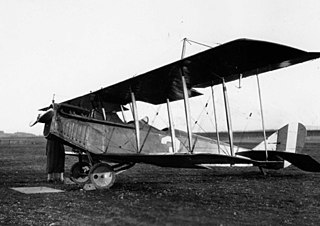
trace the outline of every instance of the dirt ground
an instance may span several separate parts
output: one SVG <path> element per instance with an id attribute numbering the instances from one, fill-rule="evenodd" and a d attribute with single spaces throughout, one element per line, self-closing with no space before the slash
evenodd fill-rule
<path id="1" fill-rule="evenodd" d="M 109 190 L 99 191 L 85 191 L 76 185 L 50 184 L 46 182 L 45 165 L 45 147 L 41 145 L 21 145 L 9 146 L 1 145 L 0 150 L 0 225 L 319 225 L 320 219 L 320 173 L 305 173 L 293 167 L 277 171 L 269 171 L 267 176 L 262 176 L 257 168 L 217 168 L 213 170 L 175 169 L 157 167 L 145 165 L 138 165 L 122 174 L 118 175 L 115 185 Z M 62 193 L 36 194 L 22 194 L 9 188 L 14 187 L 30 187 L 33 186 L 46 186 L 66 190 Z M 320 161 L 320 144 L 307 144 L 304 153 L 308 153 Z M 77 159 L 68 156 L 66 166 L 67 176 L 71 166 Z"/>

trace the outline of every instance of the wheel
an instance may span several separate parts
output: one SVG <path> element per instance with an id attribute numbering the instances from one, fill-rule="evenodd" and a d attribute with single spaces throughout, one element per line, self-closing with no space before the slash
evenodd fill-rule
<path id="1" fill-rule="evenodd" d="M 90 180 L 94 186 L 98 189 L 107 189 L 111 187 L 114 183 L 115 179 L 115 173 L 110 165 L 109 165 L 105 163 L 97 163 L 90 169 L 89 176 Z"/>
<path id="2" fill-rule="evenodd" d="M 90 164 L 87 162 L 76 162 L 71 168 L 71 180 L 76 183 L 82 185 L 88 182 L 89 178 Z"/>

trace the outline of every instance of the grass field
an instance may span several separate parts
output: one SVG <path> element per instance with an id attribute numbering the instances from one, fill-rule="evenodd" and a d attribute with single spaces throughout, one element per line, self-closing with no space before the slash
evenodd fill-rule
<path id="1" fill-rule="evenodd" d="M 319 225 L 320 219 L 320 174 L 303 172 L 293 167 L 277 171 L 269 171 L 267 176 L 262 176 L 257 168 L 217 168 L 213 170 L 172 169 L 143 165 L 138 165 L 122 174 L 118 175 L 115 185 L 109 190 L 101 191 L 85 191 L 76 185 L 50 184 L 46 182 L 45 166 L 46 158 L 44 144 L 18 145 L 0 145 L 0 225 Z M 34 194 L 22 194 L 9 188 L 14 187 L 30 187 L 33 186 L 46 186 L 66 190 L 62 193 Z M 320 144 L 307 143 L 304 152 L 311 155 L 320 161 Z M 66 165 L 66 175 L 76 159 L 67 156 Z"/>

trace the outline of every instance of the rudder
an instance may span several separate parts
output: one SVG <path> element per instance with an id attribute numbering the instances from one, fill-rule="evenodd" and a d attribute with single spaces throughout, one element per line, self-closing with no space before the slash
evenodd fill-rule
<path id="1" fill-rule="evenodd" d="M 278 130 L 277 133 L 278 133 L 276 147 L 276 151 L 281 151 L 295 153 L 301 153 L 302 150 L 304 146 L 307 133 L 306 129 L 304 125 L 300 123 L 291 123 L 287 125 Z"/>
<path id="2" fill-rule="evenodd" d="M 304 146 L 307 133 L 306 129 L 304 125 L 300 123 L 290 123 L 280 129 L 267 138 L 267 150 L 270 151 L 278 151 L 296 153 L 300 153 L 302 150 Z M 261 151 L 265 151 L 264 141 L 252 149 L 254 150 Z"/>

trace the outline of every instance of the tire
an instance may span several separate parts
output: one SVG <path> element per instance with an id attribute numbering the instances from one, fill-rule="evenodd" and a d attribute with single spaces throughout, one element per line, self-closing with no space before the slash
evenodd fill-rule
<path id="1" fill-rule="evenodd" d="M 91 183 L 98 189 L 107 189 L 111 187 L 114 184 L 115 180 L 115 173 L 111 166 L 105 163 L 97 163 L 90 169 L 89 176 Z"/>
<path id="2" fill-rule="evenodd" d="M 82 185 L 86 184 L 89 180 L 90 164 L 87 162 L 76 162 L 71 168 L 71 177 L 70 179 L 74 182 L 80 185 Z"/>

